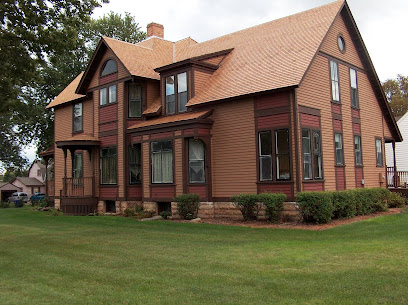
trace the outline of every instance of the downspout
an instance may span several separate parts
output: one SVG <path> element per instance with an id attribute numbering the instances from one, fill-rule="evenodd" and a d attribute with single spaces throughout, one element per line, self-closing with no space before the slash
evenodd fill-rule
<path id="1" fill-rule="evenodd" d="M 294 112 L 295 138 L 295 144 L 296 172 L 296 193 L 300 192 L 301 190 L 300 169 L 301 164 L 299 162 L 299 145 L 298 124 L 299 126 L 298 119 L 298 113 L 297 92 L 297 88 L 295 88 L 294 91 L 294 109 L 293 114 Z"/>

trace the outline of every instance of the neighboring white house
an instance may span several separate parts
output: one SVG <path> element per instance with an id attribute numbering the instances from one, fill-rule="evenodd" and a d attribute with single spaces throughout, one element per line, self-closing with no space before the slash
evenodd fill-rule
<path id="1" fill-rule="evenodd" d="M 31 195 L 37 192 L 45 193 L 45 184 L 38 180 L 39 179 L 28 177 L 17 177 L 10 183 L 15 186 L 16 186 L 21 189 L 22 189 L 23 192 L 27 193 L 28 197 L 31 197 Z"/>
<path id="2" fill-rule="evenodd" d="M 35 160 L 32 164 L 29 169 L 28 177 L 37 179 L 41 182 L 44 183 L 46 178 L 46 165 L 41 163 L 41 161 L 37 160 Z"/>
<path id="3" fill-rule="evenodd" d="M 396 159 L 397 171 L 408 171 L 408 111 L 404 115 L 397 120 L 397 124 L 404 141 L 395 143 L 395 149 Z M 385 143 L 386 157 L 386 163 L 387 167 L 394 167 L 392 143 Z"/>

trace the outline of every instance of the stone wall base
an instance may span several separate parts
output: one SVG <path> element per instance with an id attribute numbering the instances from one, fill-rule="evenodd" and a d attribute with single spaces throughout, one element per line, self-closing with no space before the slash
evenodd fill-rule
<path id="1" fill-rule="evenodd" d="M 142 206 L 142 202 L 140 201 L 115 201 L 116 214 L 123 214 L 126 208 L 135 209 L 136 207 L 137 206 Z M 106 206 L 105 201 L 98 201 L 98 205 L 97 209 L 98 213 L 102 213 L 100 214 L 106 213 Z"/>
<path id="2" fill-rule="evenodd" d="M 59 210 L 61 208 L 60 199 L 54 199 L 54 208 Z"/>

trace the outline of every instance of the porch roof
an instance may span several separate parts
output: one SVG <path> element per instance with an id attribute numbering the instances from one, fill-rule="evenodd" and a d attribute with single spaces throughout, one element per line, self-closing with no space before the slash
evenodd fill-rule
<path id="1" fill-rule="evenodd" d="M 99 146 L 101 141 L 97 138 L 90 135 L 82 134 L 66 139 L 67 140 L 56 141 L 56 146 L 59 148 L 79 148 L 88 149 L 94 146 Z"/>
<path id="2" fill-rule="evenodd" d="M 190 112 L 174 115 L 162 117 L 141 122 L 132 126 L 128 128 L 128 130 L 135 131 L 139 131 L 143 130 L 161 128 L 176 125 L 188 123 L 193 122 L 199 119 L 203 119 L 211 115 L 212 111 L 211 109 L 210 111 Z"/>

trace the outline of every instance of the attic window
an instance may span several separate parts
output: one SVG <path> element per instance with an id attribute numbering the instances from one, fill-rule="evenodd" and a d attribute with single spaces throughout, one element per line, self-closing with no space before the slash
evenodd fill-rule
<path id="1" fill-rule="evenodd" d="M 107 61 L 105 63 L 101 73 L 101 77 L 117 72 L 117 66 L 115 61 L 111 59 Z"/>
<path id="2" fill-rule="evenodd" d="M 345 46 L 346 48 L 344 37 L 343 39 L 342 35 L 339 35 L 337 40 L 339 50 L 343 53 L 345 52 Z"/>

